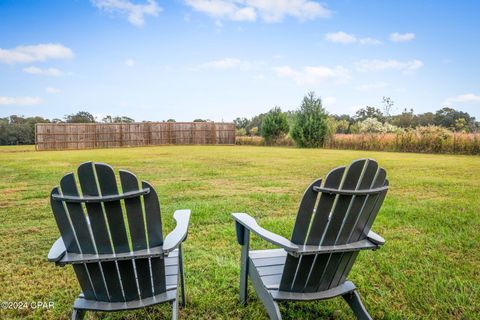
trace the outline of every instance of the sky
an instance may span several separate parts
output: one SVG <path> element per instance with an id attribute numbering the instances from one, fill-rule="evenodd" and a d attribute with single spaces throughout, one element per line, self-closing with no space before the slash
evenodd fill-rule
<path id="1" fill-rule="evenodd" d="M 277 106 L 285 110 L 297 110 L 305 93 L 313 91 L 322 98 L 324 107 L 331 114 L 352 114 L 365 105 L 381 107 L 382 96 L 390 96 L 395 103 L 394 110 L 397 114 L 406 108 L 418 113 L 437 110 L 446 105 L 466 111 L 480 120 L 480 23 L 478 19 L 480 1 L 405 0 L 401 1 L 355 0 L 316 1 L 310 0 L 75 0 L 0 0 L 0 118 L 14 114 L 58 119 L 81 110 L 94 114 L 99 120 L 106 115 L 128 116 L 138 121 L 159 121 L 172 118 L 182 122 L 199 118 L 228 122 L 238 117 L 251 117 Z"/>

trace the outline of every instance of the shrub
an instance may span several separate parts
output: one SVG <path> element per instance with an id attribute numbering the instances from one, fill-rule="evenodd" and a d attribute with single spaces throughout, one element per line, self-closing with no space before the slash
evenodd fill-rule
<path id="1" fill-rule="evenodd" d="M 296 114 L 294 125 L 292 129 L 291 135 L 298 147 L 305 147 L 309 148 L 322 147 L 324 144 L 328 135 L 327 115 L 322 105 L 320 98 L 316 98 L 314 92 L 309 92 L 304 98 L 300 109 Z"/>
<path id="2" fill-rule="evenodd" d="M 261 134 L 265 141 L 267 145 L 271 145 L 275 144 L 278 139 L 286 135 L 289 130 L 289 126 L 288 121 L 286 116 L 279 107 L 275 107 L 268 112 L 265 116 L 262 121 L 261 128 Z"/>
<path id="3" fill-rule="evenodd" d="M 246 129 L 244 128 L 237 128 L 236 131 L 236 136 L 245 136 L 246 134 Z"/>
<path id="4" fill-rule="evenodd" d="M 361 133 L 389 133 L 396 132 L 399 128 L 393 125 L 392 125 L 387 122 L 383 123 L 378 120 L 379 119 L 373 118 L 366 118 L 366 119 L 358 123 L 358 132 Z"/>

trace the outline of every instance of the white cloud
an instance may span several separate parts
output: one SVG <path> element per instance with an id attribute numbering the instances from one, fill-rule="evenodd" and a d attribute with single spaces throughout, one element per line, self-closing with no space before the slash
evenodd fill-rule
<path id="1" fill-rule="evenodd" d="M 394 42 L 406 42 L 415 39 L 415 34 L 413 33 L 406 33 L 402 34 L 397 32 L 390 34 L 390 40 Z"/>
<path id="2" fill-rule="evenodd" d="M 44 90 L 48 93 L 53 94 L 57 94 L 61 92 L 61 90 L 57 88 L 53 87 L 48 87 Z"/>
<path id="3" fill-rule="evenodd" d="M 301 20 L 311 20 L 317 18 L 326 18 L 330 16 L 332 12 L 318 2 L 307 0 L 184 0 L 185 4 L 191 7 L 195 10 L 206 14 L 217 19 L 226 19 L 236 21 L 255 21 L 259 17 L 264 21 L 268 23 L 279 22 L 283 20 L 286 16 L 291 16 Z"/>
<path id="4" fill-rule="evenodd" d="M 204 63 L 200 65 L 193 69 L 199 70 L 197 69 L 222 69 L 220 70 L 232 69 L 238 67 L 242 64 L 242 61 L 238 59 L 234 58 L 225 58 L 217 60 L 216 60 Z"/>
<path id="5" fill-rule="evenodd" d="M 458 103 L 480 103 L 480 95 L 478 95 L 471 93 L 466 93 L 468 94 L 459 95 L 455 97 L 451 97 L 445 100 L 444 104 L 449 105 L 455 104 Z"/>
<path id="6" fill-rule="evenodd" d="M 328 33 L 324 36 L 326 40 L 334 43 L 347 44 L 358 43 L 362 45 L 377 45 L 382 43 L 378 40 L 370 37 L 360 38 L 353 34 L 349 34 L 342 31 L 338 31 L 340 32 Z"/>
<path id="7" fill-rule="evenodd" d="M 350 78 L 349 70 L 341 66 L 337 66 L 332 68 L 323 66 L 315 66 L 317 67 L 309 66 L 304 67 L 300 70 L 297 70 L 289 66 L 281 66 L 273 68 L 278 77 L 285 77 L 293 79 L 297 84 L 302 85 L 308 85 L 320 83 L 325 82 L 332 82 L 335 84 L 347 83 Z"/>
<path id="8" fill-rule="evenodd" d="M 157 16 L 163 10 L 158 4 L 155 0 L 148 0 L 142 4 L 134 3 L 128 0 L 91 0 L 93 4 L 98 8 L 104 11 L 112 13 L 118 13 L 122 15 L 126 15 L 129 22 L 133 25 L 137 27 L 142 27 L 145 23 L 145 16 Z"/>
<path id="9" fill-rule="evenodd" d="M 380 89 L 387 87 L 388 84 L 384 82 L 377 82 L 375 83 L 365 84 L 357 86 L 356 87 L 357 90 L 365 92 L 366 91 L 372 91 Z"/>
<path id="10" fill-rule="evenodd" d="M 410 73 L 422 67 L 423 66 L 423 62 L 417 59 L 412 60 L 403 62 L 396 60 L 392 59 L 386 60 L 375 59 L 371 60 L 364 59 L 357 62 L 356 64 L 357 70 L 363 72 L 374 71 L 393 70 L 397 70 L 401 71 L 405 73 Z"/>
<path id="11" fill-rule="evenodd" d="M 37 105 L 43 103 L 42 99 L 38 97 L 27 97 L 29 96 L 23 97 L 12 97 L 0 96 L 0 105 Z"/>
<path id="12" fill-rule="evenodd" d="M 23 69 L 24 72 L 37 75 L 54 76 L 60 76 L 64 75 L 62 71 L 56 68 L 41 68 L 33 66 L 31 66 Z"/>
<path id="13" fill-rule="evenodd" d="M 54 44 L 50 43 L 48 44 L 43 44 L 23 46 L 18 46 L 12 49 L 4 49 L 0 48 L 0 62 L 9 64 L 22 63 L 29 63 L 39 61 L 44 61 L 50 59 L 68 59 L 74 56 L 72 50 L 60 44 Z"/>
<path id="14" fill-rule="evenodd" d="M 126 66 L 131 67 L 133 67 L 135 65 L 135 61 L 132 59 L 126 59 L 128 60 L 124 60 L 126 61 L 124 62 Z"/>
<path id="15" fill-rule="evenodd" d="M 331 42 L 345 44 L 354 43 L 357 41 L 356 36 L 352 34 L 348 34 L 342 31 L 333 33 L 328 33 L 325 35 L 325 39 Z"/>

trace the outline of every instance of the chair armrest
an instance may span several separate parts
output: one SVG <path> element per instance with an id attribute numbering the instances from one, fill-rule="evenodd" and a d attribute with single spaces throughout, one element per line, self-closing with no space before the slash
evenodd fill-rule
<path id="1" fill-rule="evenodd" d="M 378 249 L 379 245 L 373 242 L 368 239 L 364 239 L 359 241 L 347 244 L 322 246 L 308 245 L 300 246 L 298 251 L 293 253 L 295 255 L 304 255 L 325 254 L 330 253 L 349 252 L 353 252 L 363 250 L 373 250 Z"/>
<path id="2" fill-rule="evenodd" d="M 60 236 L 55 242 L 52 246 L 48 254 L 48 261 L 53 262 L 57 262 L 65 255 L 66 251 L 66 249 L 62 238 Z"/>
<path id="3" fill-rule="evenodd" d="M 150 258 L 157 257 L 163 257 L 165 253 L 162 246 L 158 246 L 150 248 L 135 251 L 131 251 L 119 253 L 95 254 L 87 254 L 66 252 L 60 260 L 56 262 L 58 265 L 63 266 L 67 264 L 79 264 L 99 262 L 116 261 L 138 259 Z"/>
<path id="4" fill-rule="evenodd" d="M 385 242 L 384 238 L 372 231 L 369 231 L 368 236 L 367 234 L 367 239 L 373 243 L 378 245 L 380 246 L 385 244 Z"/>
<path id="5" fill-rule="evenodd" d="M 176 220 L 177 224 L 174 230 L 167 235 L 164 241 L 163 246 L 163 252 L 167 253 L 174 250 L 176 248 L 186 239 L 188 233 L 189 219 L 192 211 L 188 210 L 179 210 L 175 211 L 174 216 L 175 221 Z"/>
<path id="6" fill-rule="evenodd" d="M 251 231 L 256 234 L 263 239 L 271 243 L 281 247 L 289 252 L 295 252 L 299 250 L 298 246 L 287 239 L 281 236 L 267 230 L 259 226 L 254 218 L 245 213 L 233 213 L 232 216 L 236 223 Z"/>

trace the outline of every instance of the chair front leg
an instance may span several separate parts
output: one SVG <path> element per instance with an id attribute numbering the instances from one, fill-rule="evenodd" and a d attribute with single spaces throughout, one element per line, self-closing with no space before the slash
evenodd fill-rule
<path id="1" fill-rule="evenodd" d="M 237 233 L 238 240 L 241 245 L 240 271 L 240 303 L 245 306 L 247 302 L 248 280 L 248 269 L 249 249 L 250 235 L 250 231 L 238 223 L 236 223 Z"/>

